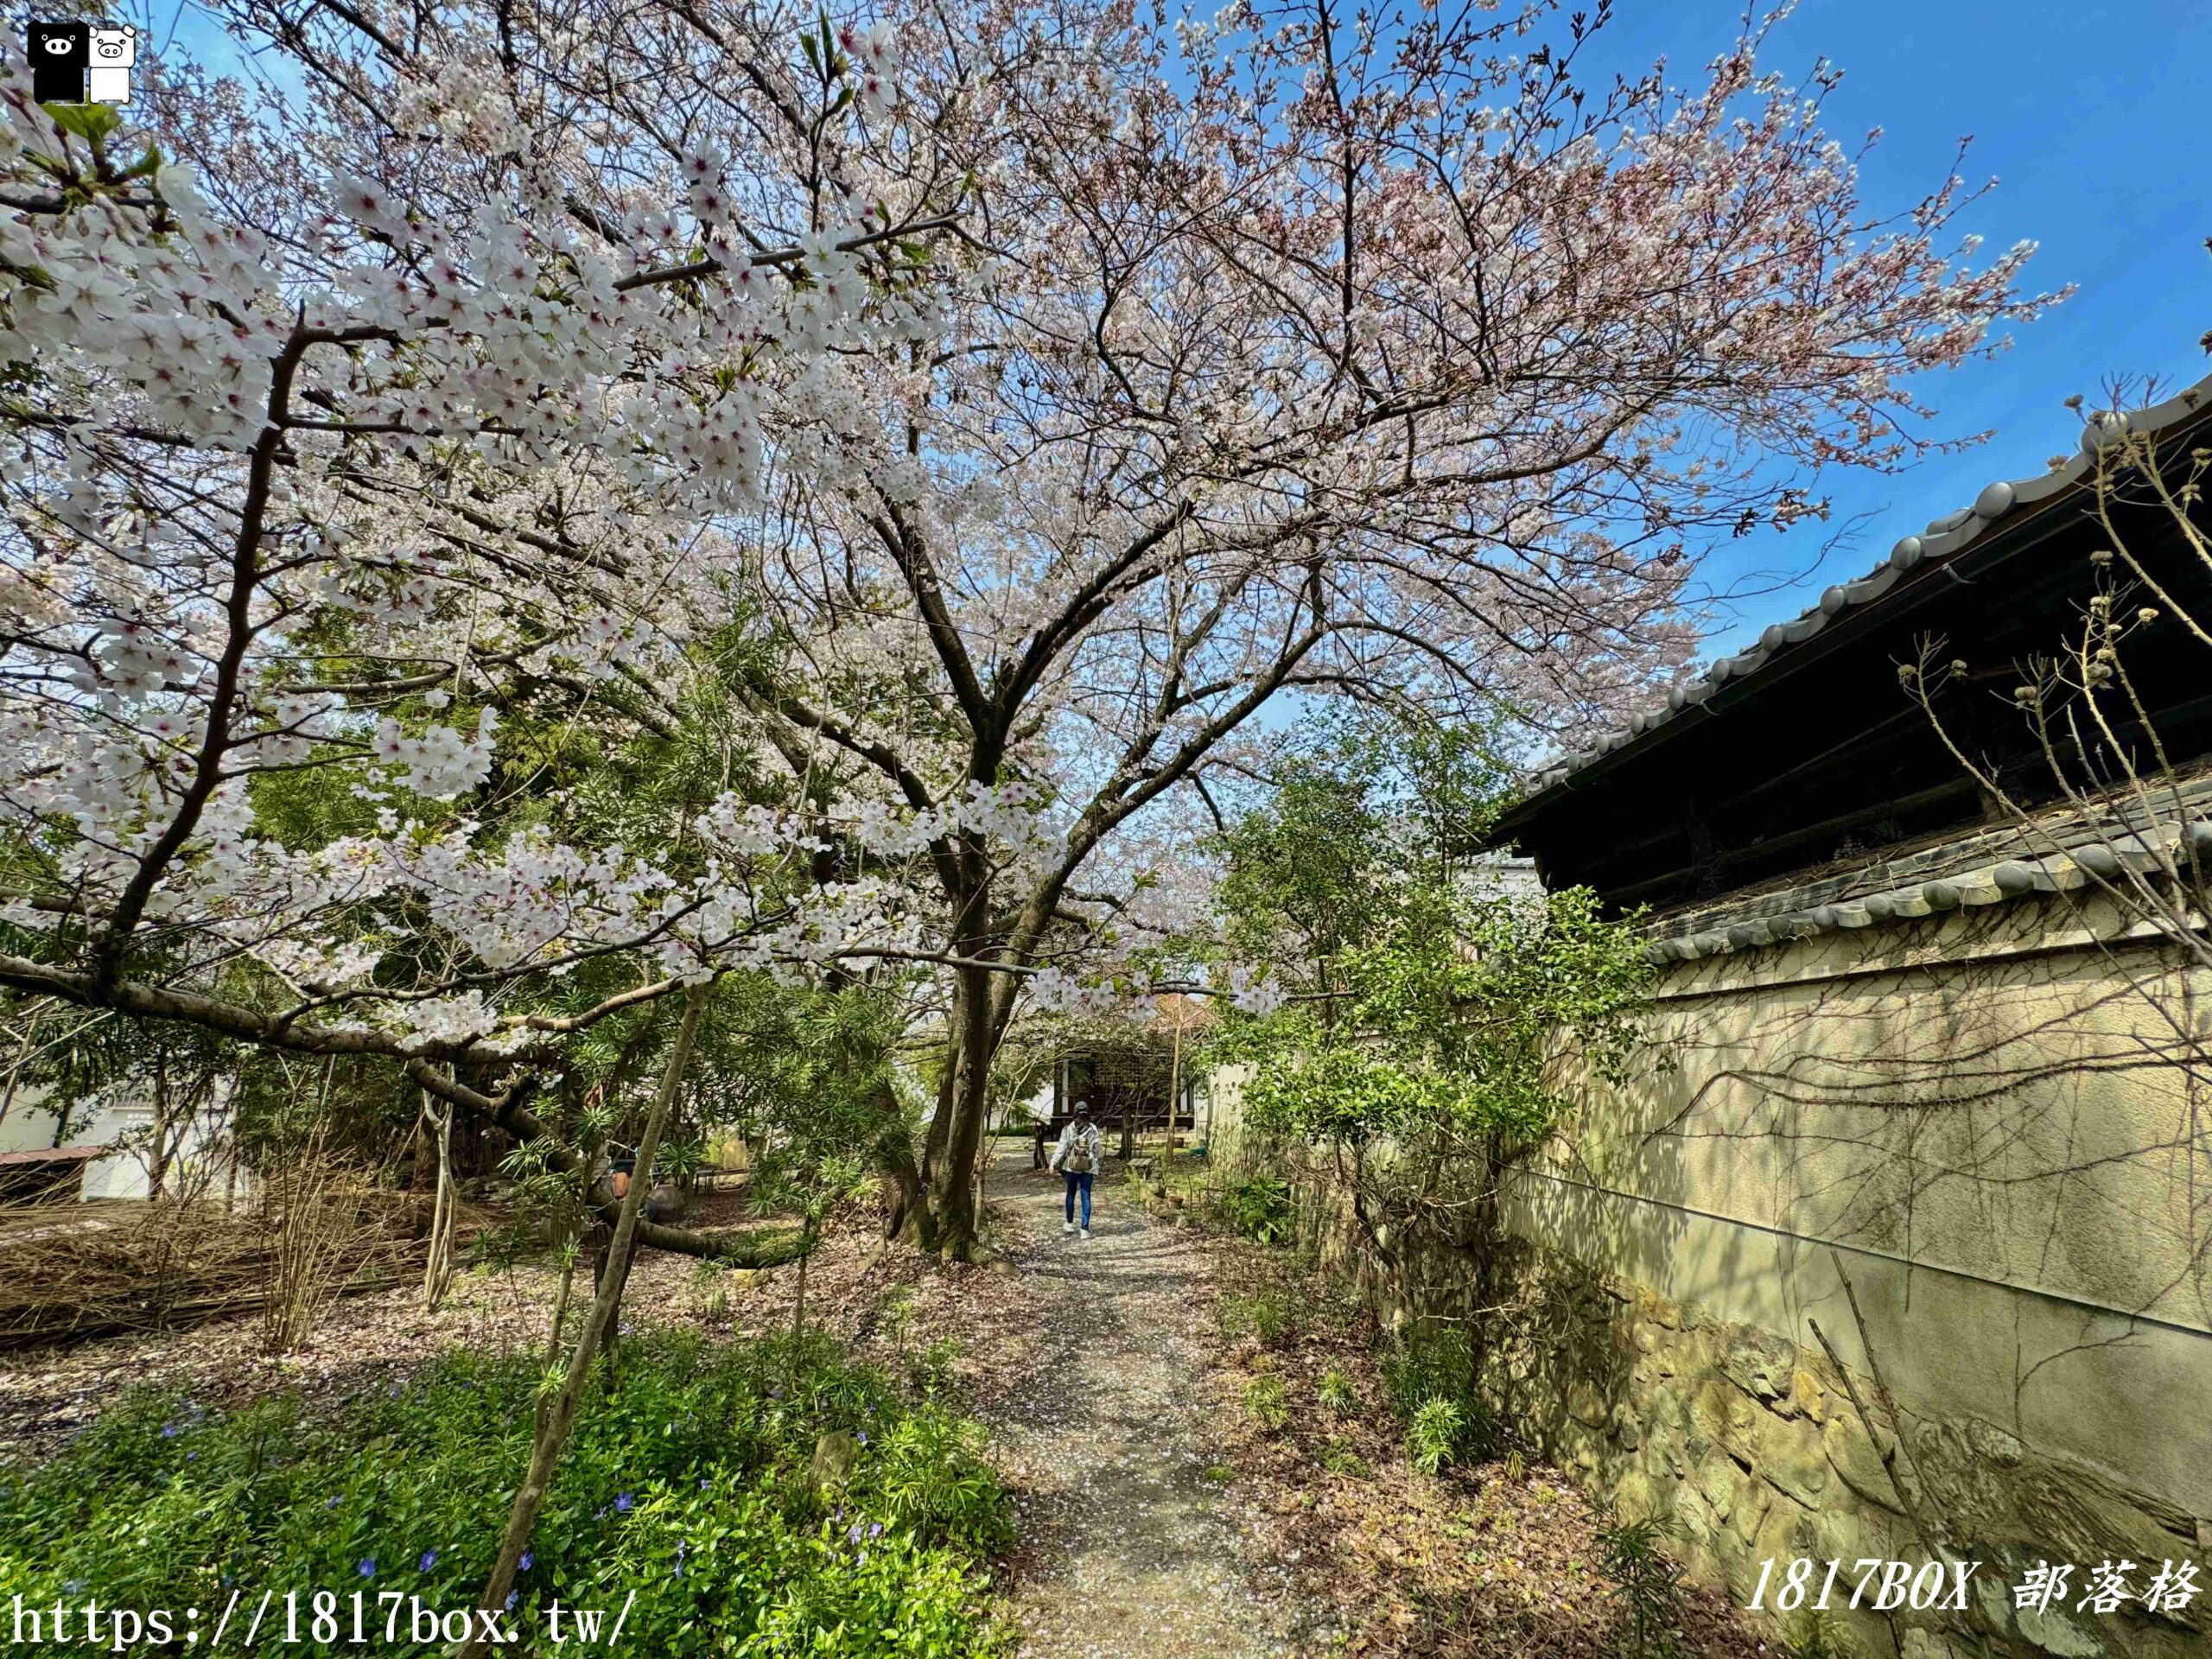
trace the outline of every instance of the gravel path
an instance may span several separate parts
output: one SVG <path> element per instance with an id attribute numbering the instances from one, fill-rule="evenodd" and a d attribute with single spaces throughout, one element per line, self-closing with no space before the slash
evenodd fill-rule
<path id="1" fill-rule="evenodd" d="M 988 1196 L 1007 1220 L 997 1240 L 1013 1256 L 1036 1318 L 1018 1361 L 1024 1373 L 987 1413 L 1003 1463 L 1015 1478 L 1022 1542 L 1015 1560 L 1014 1611 L 1025 1635 L 1022 1659 L 1245 1659 L 1327 1651 L 1280 1573 L 1255 1558 L 1248 1522 L 1205 1473 L 1221 1455 L 1206 1432 L 1217 1395 L 1204 1374 L 1216 1306 L 1207 1250 L 1197 1235 L 1152 1222 L 1126 1194 L 1117 1173 L 1102 1173 L 1096 1185 L 1093 1237 L 1062 1236 L 1062 1182 L 1031 1173 L 1026 1147 L 995 1161 Z"/>

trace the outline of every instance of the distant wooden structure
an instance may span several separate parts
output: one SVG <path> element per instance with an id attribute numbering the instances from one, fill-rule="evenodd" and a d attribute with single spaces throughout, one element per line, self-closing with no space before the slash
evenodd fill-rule
<path id="1" fill-rule="evenodd" d="M 82 1198 L 86 1169 L 92 1161 L 112 1153 L 111 1146 L 96 1146 L 33 1148 L 0 1154 L 0 1203 L 75 1203 Z"/>
<path id="2" fill-rule="evenodd" d="M 1104 1040 L 1104 1033 L 1071 1046 L 1054 1060 L 1052 1071 L 1052 1112 L 1038 1124 L 1034 1166 L 1044 1167 L 1050 1147 L 1073 1116 L 1076 1103 L 1086 1103 L 1103 1135 L 1110 1128 L 1119 1135 L 1122 1156 L 1128 1156 L 1137 1135 L 1160 1130 L 1179 1135 L 1196 1130 L 1196 1089 L 1190 1068 L 1182 1064 L 1182 1044 L 1188 1033 L 1218 1022 L 1217 1017 L 1203 1000 L 1172 994 L 1158 999 L 1162 1017 L 1159 1020 L 1117 1022 L 1116 1040 Z M 1171 1121 L 1168 1104 L 1172 1094 L 1175 1105 Z"/>

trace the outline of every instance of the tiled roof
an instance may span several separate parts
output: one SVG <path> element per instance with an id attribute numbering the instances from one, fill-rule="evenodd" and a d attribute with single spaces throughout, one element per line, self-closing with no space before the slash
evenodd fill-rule
<path id="1" fill-rule="evenodd" d="M 1664 705 L 1635 715 L 1626 728 L 1607 734 L 1589 748 L 1540 770 L 1530 778 L 1529 800 L 1562 782 L 1575 772 L 1658 729 L 1687 708 L 1704 702 L 1724 684 L 1752 673 L 1792 646 L 1821 632 L 1834 619 L 1884 596 L 1908 573 L 1927 562 L 1942 560 L 1960 552 L 2007 516 L 2041 503 L 2080 483 L 2095 467 L 2097 454 L 2123 434 L 2155 434 L 2197 413 L 2212 401 L 2212 375 L 2171 398 L 2139 410 L 2096 413 L 2084 423 L 2077 452 L 2037 477 L 1990 482 L 1977 494 L 1974 503 L 1929 522 L 1923 532 L 1901 537 L 1881 564 L 1857 580 L 1827 588 L 1815 605 L 1791 620 L 1770 625 L 1750 649 L 1715 661 L 1703 677 L 1673 689 Z"/>
<path id="2" fill-rule="evenodd" d="M 1821 934 L 2090 887 L 2120 877 L 2123 868 L 2145 873 L 2187 865 L 2191 849 L 2200 867 L 2212 864 L 2212 775 L 2205 772 L 2171 791 L 2159 787 L 2156 815 L 2131 800 L 2094 817 L 2068 804 L 2027 821 L 1988 828 L 1910 851 L 1872 857 L 1853 868 L 1777 890 L 1739 895 L 1677 911 L 1649 925 L 1648 958 L 1661 965 L 1738 952 Z"/>

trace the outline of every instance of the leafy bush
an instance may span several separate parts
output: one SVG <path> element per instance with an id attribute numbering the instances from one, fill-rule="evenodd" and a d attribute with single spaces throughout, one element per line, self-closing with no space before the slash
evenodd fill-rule
<path id="1" fill-rule="evenodd" d="M 1236 1180 L 1222 1190 L 1221 1203 L 1227 1218 L 1238 1233 L 1264 1245 L 1274 1246 L 1287 1243 L 1295 1234 L 1295 1215 L 1287 1183 L 1278 1179 L 1255 1175 Z"/>
<path id="2" fill-rule="evenodd" d="M 1418 1467 L 1433 1474 L 1448 1465 L 1474 1463 L 1488 1454 L 1495 1437 L 1493 1417 L 1477 1393 L 1472 1346 L 1463 1329 L 1417 1323 L 1408 1332 L 1395 1339 L 1382 1357 L 1382 1370 L 1395 1411 L 1408 1425 L 1408 1453 Z"/>
<path id="3" fill-rule="evenodd" d="M 1808 1605 L 1789 1622 L 1783 1638 L 1783 1649 L 1794 1659 L 1859 1659 L 1859 1650 L 1845 1634 L 1835 1614 Z"/>
<path id="4" fill-rule="evenodd" d="M 1338 1438 L 1329 1440 L 1317 1459 L 1321 1468 L 1331 1473 L 1355 1478 L 1365 1478 L 1372 1472 L 1369 1465 L 1347 1440 Z"/>
<path id="5" fill-rule="evenodd" d="M 904 1352 L 902 1358 L 909 1389 L 931 1401 L 949 1394 L 956 1386 L 956 1366 L 964 1350 L 959 1339 L 949 1337 L 937 1339 L 919 1350 Z"/>
<path id="6" fill-rule="evenodd" d="M 1625 1637 L 1637 1659 L 1655 1649 L 1671 1649 L 1682 1581 L 1674 1564 L 1662 1553 L 1661 1542 L 1673 1530 L 1669 1522 L 1656 1516 L 1615 1524 L 1598 1533 L 1605 1573 L 1614 1581 L 1626 1621 Z"/>
<path id="7" fill-rule="evenodd" d="M 1463 1402 L 1474 1397 L 1474 1363 L 1471 1341 L 1463 1329 L 1419 1322 L 1392 1339 L 1381 1357 L 1381 1370 L 1395 1410 L 1409 1421 L 1422 1403 L 1435 1397 Z"/>
<path id="8" fill-rule="evenodd" d="M 1425 1473 L 1434 1475 L 1453 1461 L 1465 1428 L 1464 1414 L 1459 1402 L 1439 1396 L 1424 1401 L 1414 1411 L 1408 1433 L 1408 1448 L 1410 1460 Z"/>
<path id="9" fill-rule="evenodd" d="M 1341 1368 L 1332 1367 L 1324 1373 L 1318 1384 L 1318 1397 L 1323 1407 L 1334 1413 L 1347 1414 L 1356 1410 L 1358 1403 L 1357 1393 L 1351 1378 Z"/>
<path id="10" fill-rule="evenodd" d="M 1279 1289 L 1269 1289 L 1249 1295 L 1224 1296 L 1220 1300 L 1219 1319 L 1224 1334 L 1233 1337 L 1251 1334 L 1264 1344 L 1272 1344 L 1281 1338 L 1290 1323 L 1287 1296 Z"/>
<path id="11" fill-rule="evenodd" d="M 516 1621 L 535 1634 L 550 1603 L 617 1609 L 635 1591 L 627 1629 L 660 1655 L 966 1656 L 989 1647 L 976 1557 L 1007 1539 L 1004 1501 L 969 1426 L 929 1405 L 909 1407 L 880 1374 L 849 1366 L 825 1338 L 707 1346 L 695 1336 L 654 1333 L 624 1344 L 620 1382 L 588 1402 L 544 1505 L 517 1591 Z M 400 1592 L 444 1609 L 470 1606 L 485 1580 L 528 1448 L 535 1363 L 460 1353 L 320 1414 L 290 1395 L 217 1415 L 173 1393 L 135 1392 L 42 1467 L 0 1465 L 0 1579 L 29 1605 L 92 1597 L 124 1606 L 222 1605 L 238 1586 L 323 1587 Z M 818 1436 L 834 1430 L 854 1435 L 860 1458 L 842 1496 L 817 1493 L 806 1473 Z"/>
<path id="12" fill-rule="evenodd" d="M 1260 1427 L 1269 1432 L 1278 1431 L 1287 1424 L 1288 1417 L 1285 1384 L 1279 1376 L 1265 1375 L 1252 1378 L 1244 1390 L 1244 1402 L 1248 1413 Z"/>

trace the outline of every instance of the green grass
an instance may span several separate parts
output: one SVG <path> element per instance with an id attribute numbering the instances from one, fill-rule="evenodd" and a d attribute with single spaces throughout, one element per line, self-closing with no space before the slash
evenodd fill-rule
<path id="1" fill-rule="evenodd" d="M 1319 1466 L 1327 1472 L 1355 1478 L 1365 1478 L 1372 1473 L 1371 1468 L 1346 1440 L 1338 1438 L 1330 1440 L 1317 1458 Z"/>
<path id="2" fill-rule="evenodd" d="M 1280 1376 L 1264 1375 L 1252 1378 L 1244 1389 L 1244 1404 L 1249 1414 L 1258 1427 L 1268 1432 L 1277 1431 L 1287 1426 L 1289 1417 L 1284 1382 Z"/>
<path id="3" fill-rule="evenodd" d="M 1225 1295 L 1220 1299 L 1218 1317 L 1224 1334 L 1233 1337 L 1252 1334 L 1264 1345 L 1271 1345 L 1281 1339 L 1291 1324 L 1287 1294 L 1278 1288 L 1268 1288 L 1249 1295 Z"/>
<path id="4" fill-rule="evenodd" d="M 635 1592 L 625 1639 L 659 1656 L 965 1656 L 992 1649 L 981 1559 L 1008 1541 L 1007 1507 L 975 1426 L 931 1404 L 911 1405 L 882 1374 L 850 1366 L 820 1337 L 798 1357 L 783 1340 L 708 1346 L 695 1336 L 658 1334 L 624 1343 L 619 1389 L 605 1387 L 588 1403 L 537 1522 L 513 1618 L 531 1637 L 543 1633 L 543 1607 L 620 1607 Z M 334 1652 L 346 1642 L 314 1640 L 306 1592 L 360 1590 L 370 1610 L 390 1591 L 445 1609 L 472 1605 L 486 1575 L 529 1444 L 533 1364 L 459 1353 L 319 1414 L 292 1394 L 218 1414 L 172 1391 L 130 1394 L 60 1455 L 39 1466 L 0 1465 L 0 1581 L 25 1603 L 220 1608 L 237 1587 L 302 1590 L 299 1653 Z M 817 1494 L 805 1474 L 817 1437 L 834 1429 L 865 1438 L 848 1489 Z M 403 1618 L 398 1638 L 378 1651 L 429 1654 L 442 1643 L 410 1644 Z"/>

